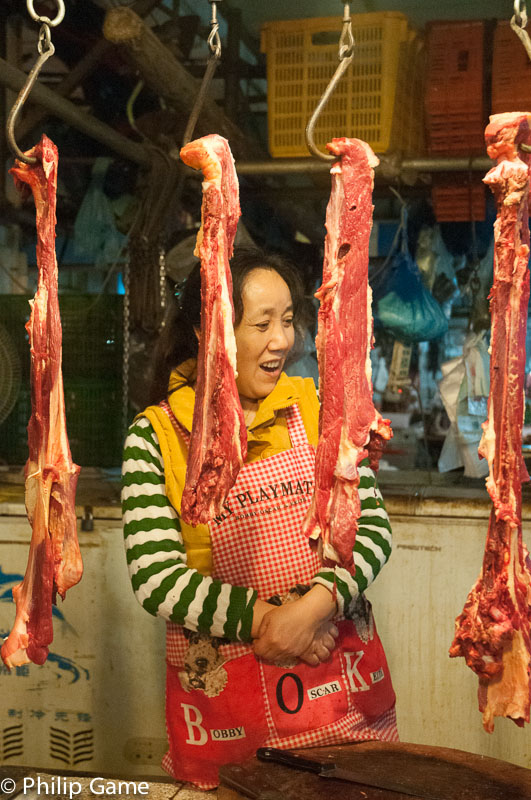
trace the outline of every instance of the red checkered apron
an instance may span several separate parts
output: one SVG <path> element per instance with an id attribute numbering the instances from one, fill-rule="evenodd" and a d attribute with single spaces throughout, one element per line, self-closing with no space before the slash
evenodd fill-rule
<path id="1" fill-rule="evenodd" d="M 249 644 L 228 643 L 196 634 L 184 635 L 182 627 L 167 623 L 167 663 L 166 714 L 170 748 L 162 766 L 178 780 L 190 781 L 205 789 L 217 786 L 219 765 L 240 762 L 254 755 L 257 747 L 266 745 L 287 749 L 374 739 L 396 741 L 395 697 L 385 656 L 368 606 L 369 625 L 360 626 L 349 620 L 340 621 L 337 645 L 328 661 L 313 668 L 299 661 L 293 667 L 281 667 L 255 657 Z M 294 405 L 285 411 L 292 448 L 272 457 L 244 465 L 227 499 L 224 515 L 210 523 L 213 561 L 213 577 L 230 584 L 255 588 L 264 601 L 275 595 L 284 595 L 298 584 L 309 584 L 321 563 L 300 530 L 313 490 L 315 451 L 309 443 L 298 407 Z M 188 435 L 165 405 L 181 435 Z"/>

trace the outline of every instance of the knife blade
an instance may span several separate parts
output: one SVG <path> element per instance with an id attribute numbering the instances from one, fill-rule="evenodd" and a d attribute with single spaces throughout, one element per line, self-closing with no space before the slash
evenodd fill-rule
<path id="1" fill-rule="evenodd" d="M 416 789 L 385 776 L 379 778 L 363 776 L 362 772 L 357 767 L 355 771 L 338 766 L 334 763 L 322 762 L 296 755 L 291 752 L 274 748 L 259 748 L 256 754 L 258 759 L 262 761 L 278 763 L 292 768 L 311 772 L 322 778 L 330 778 L 344 780 L 362 785 L 384 789 L 428 800 L 446 800 L 446 795 L 437 792 L 431 793 L 424 788 Z"/>

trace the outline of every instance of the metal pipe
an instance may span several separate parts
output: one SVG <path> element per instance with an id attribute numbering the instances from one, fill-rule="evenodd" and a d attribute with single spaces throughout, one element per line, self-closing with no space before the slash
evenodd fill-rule
<path id="1" fill-rule="evenodd" d="M 466 172 L 470 171 L 477 172 L 482 172 L 490 170 L 493 165 L 493 161 L 486 156 L 472 158 L 462 157 L 417 157 L 404 159 L 401 163 L 401 169 L 422 172 Z"/>
<path id="2" fill-rule="evenodd" d="M 485 172 L 491 168 L 493 162 L 487 157 L 468 158 L 464 157 L 426 157 L 406 158 L 401 160 L 381 155 L 380 164 L 375 171 L 377 175 L 398 176 L 402 172 L 410 171 L 423 172 Z M 282 175 L 296 173 L 312 174 L 329 172 L 330 164 L 308 158 L 274 159 L 270 161 L 244 161 L 236 162 L 236 169 L 239 175 Z"/>
<path id="3" fill-rule="evenodd" d="M 33 102 L 45 107 L 48 111 L 87 135 L 103 144 L 123 157 L 140 165 L 147 166 L 150 162 L 150 156 L 144 146 L 129 140 L 104 123 L 77 108 L 73 103 L 61 97 L 41 83 L 36 83 L 33 87 L 27 102 Z M 27 75 L 0 57 L 0 83 L 17 92 L 23 87 L 27 79 Z"/>
<path id="4" fill-rule="evenodd" d="M 82 132 L 100 142 L 128 160 L 146 167 L 150 162 L 149 154 L 143 145 L 132 141 L 123 136 L 107 125 L 79 109 L 67 99 L 61 97 L 40 82 L 33 87 L 28 100 L 44 107 L 50 112 Z M 396 176 L 405 171 L 430 172 L 446 172 L 463 171 L 484 172 L 492 167 L 492 161 L 487 157 L 468 158 L 464 157 L 427 157 L 407 158 L 400 161 L 397 157 L 383 155 L 375 173 Z M 312 174 L 329 172 L 330 164 L 309 158 L 296 158 L 249 161 L 240 161 L 235 164 L 239 175 L 282 175 L 296 173 Z M 0 83 L 16 92 L 24 86 L 27 76 L 24 72 L 11 65 L 4 59 L 0 58 Z"/>

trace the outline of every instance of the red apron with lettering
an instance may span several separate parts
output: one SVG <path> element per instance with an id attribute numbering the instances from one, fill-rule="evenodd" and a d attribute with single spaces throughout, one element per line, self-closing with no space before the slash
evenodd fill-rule
<path id="1" fill-rule="evenodd" d="M 221 764 L 240 762 L 254 756 L 257 747 L 266 745 L 287 749 L 374 739 L 396 741 L 395 697 L 383 648 L 375 628 L 370 605 L 361 595 L 354 609 L 349 609 L 350 619 L 338 622 L 340 634 L 330 659 L 315 668 L 298 661 L 291 666 L 278 666 L 255 657 L 249 644 L 233 643 L 188 631 L 170 622 L 167 626 L 167 662 L 166 715 L 170 748 L 162 766 L 178 780 L 189 781 L 205 789 L 218 785 L 218 769 Z M 264 601 L 278 595 L 283 601 L 296 586 L 309 584 L 321 565 L 300 528 L 313 491 L 315 450 L 308 442 L 299 409 L 295 404 L 285 411 L 292 448 L 275 456 L 244 465 L 227 499 L 224 516 L 211 522 L 213 577 L 230 584 L 255 588 Z"/>

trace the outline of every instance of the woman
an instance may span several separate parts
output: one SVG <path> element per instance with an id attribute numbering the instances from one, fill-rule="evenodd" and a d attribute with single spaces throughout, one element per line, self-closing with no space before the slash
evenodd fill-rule
<path id="1" fill-rule="evenodd" d="M 248 456 L 221 514 L 207 526 L 189 527 L 178 518 L 193 414 L 195 369 L 200 321 L 200 276 L 196 269 L 186 282 L 175 317 L 164 331 L 157 359 L 152 405 L 132 424 L 125 446 L 123 472 L 124 533 L 131 579 L 137 599 L 146 610 L 167 620 L 166 714 L 170 748 L 162 766 L 175 777 L 208 789 L 217 785 L 219 765 L 246 760 L 263 744 L 287 748 L 373 739 L 397 740 L 393 691 L 383 649 L 376 632 L 370 608 L 362 593 L 376 576 L 390 554 L 390 526 L 374 476 L 367 463 L 360 466 L 362 515 L 354 549 L 355 577 L 342 568 L 323 568 L 299 529 L 312 494 L 315 448 L 318 436 L 318 403 L 312 379 L 289 378 L 282 369 L 295 343 L 303 299 L 298 275 L 283 259 L 254 250 L 238 251 L 231 262 L 237 354 L 237 386 L 248 431 Z"/>

